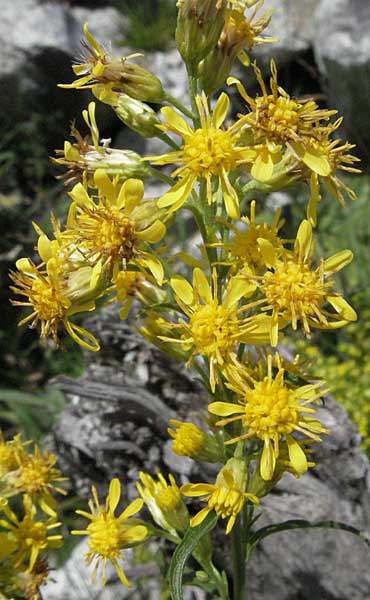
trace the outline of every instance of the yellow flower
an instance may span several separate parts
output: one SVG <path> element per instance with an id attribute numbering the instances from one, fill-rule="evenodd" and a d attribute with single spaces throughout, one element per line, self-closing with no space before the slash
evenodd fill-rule
<path id="1" fill-rule="evenodd" d="M 192 528 L 200 524 L 213 509 L 223 519 L 228 518 L 226 533 L 227 534 L 232 530 L 238 514 L 242 509 L 246 500 L 256 504 L 260 501 L 255 495 L 245 491 L 247 480 L 247 470 L 245 461 L 235 457 L 228 460 L 226 464 L 220 471 L 217 476 L 215 484 L 200 483 L 196 484 L 186 484 L 181 487 L 181 493 L 186 496 L 193 497 L 198 497 L 205 496 L 208 505 L 205 507 L 191 519 L 190 524 Z"/>
<path id="2" fill-rule="evenodd" d="M 109 147 L 109 140 L 104 142 L 102 146 L 99 142 L 99 132 L 95 117 L 95 102 L 90 102 L 87 109 L 81 113 L 90 131 L 93 144 L 89 143 L 87 136 L 83 137 L 73 124 L 70 132 L 75 139 L 74 143 L 65 141 L 63 150 L 56 150 L 57 158 L 51 158 L 54 163 L 68 167 L 68 172 L 57 178 L 63 178 L 66 184 L 75 183 L 79 181 L 93 185 L 93 174 L 99 168 L 104 168 L 108 175 L 112 177 L 116 176 L 122 181 L 134 177 L 143 178 L 148 176 L 149 172 L 144 160 L 136 153 L 130 150 L 113 149 Z"/>
<path id="3" fill-rule="evenodd" d="M 19 464 L 19 461 L 24 454 L 24 446 L 30 442 L 22 442 L 21 438 L 21 434 L 17 434 L 10 440 L 5 441 L 2 433 L 0 429 L 0 478 L 17 468 Z"/>
<path id="4" fill-rule="evenodd" d="M 65 278 L 61 271 L 60 261 L 52 257 L 46 263 L 45 268 L 41 265 L 37 266 L 26 258 L 19 259 L 16 264 L 18 271 L 11 273 L 10 277 L 15 285 L 10 288 L 16 294 L 26 297 L 27 301 L 11 300 L 15 306 L 29 306 L 33 309 L 30 314 L 19 322 L 18 326 L 31 322 L 30 327 L 35 328 L 39 322 L 41 326 L 41 340 L 43 341 L 50 336 L 58 346 L 58 333 L 59 327 L 63 326 L 70 336 L 81 346 L 92 351 L 97 351 L 101 348 L 93 335 L 80 326 L 75 324 L 69 320 L 70 316 L 79 312 L 94 310 L 95 304 L 93 299 L 82 299 L 80 304 L 81 285 L 91 284 L 92 267 L 75 271 L 73 275 L 68 272 Z M 64 263 L 67 271 L 69 263 Z M 45 235 L 43 242 L 48 241 Z"/>
<path id="5" fill-rule="evenodd" d="M 120 271 L 114 280 L 114 288 L 116 292 L 116 301 L 121 305 L 119 313 L 121 319 L 126 319 L 135 298 L 145 305 L 152 303 L 157 304 L 166 300 L 166 294 L 163 289 L 157 286 L 154 278 L 147 274 L 137 271 Z"/>
<path id="6" fill-rule="evenodd" d="M 151 252 L 146 250 L 147 245 L 160 241 L 167 229 L 159 218 L 161 214 L 153 201 L 143 201 L 144 187 L 141 180 L 129 179 L 122 184 L 117 179 L 111 180 L 103 169 L 97 169 L 94 174 L 94 182 L 98 195 L 90 196 L 82 184 L 77 184 L 70 193 L 73 201 L 70 207 L 66 229 L 62 235 L 65 243 L 78 248 L 82 256 L 92 265 L 100 264 L 102 269 L 111 273 L 114 280 L 120 270 L 126 270 L 129 264 L 144 272 L 148 269 L 160 285 L 163 279 L 163 268 L 159 259 Z"/>
<path id="7" fill-rule="evenodd" d="M 85 23 L 83 28 L 86 40 L 81 43 L 87 52 L 83 60 L 78 64 L 73 65 L 73 71 L 79 78 L 70 84 L 59 84 L 59 87 L 81 89 L 92 88 L 94 84 L 100 83 L 106 86 L 108 92 L 113 89 L 123 92 L 139 100 L 151 102 L 161 102 L 164 98 L 164 92 L 160 80 L 144 68 L 134 64 L 127 64 L 126 61 L 142 55 L 136 53 L 128 56 L 117 59 L 109 55 L 91 34 L 88 30 L 87 23 Z"/>
<path id="8" fill-rule="evenodd" d="M 4 482 L 13 488 L 13 493 L 22 493 L 29 497 L 32 502 L 37 502 L 42 510 L 51 516 L 56 516 L 54 508 L 56 503 L 51 493 L 55 491 L 62 494 L 68 493 L 64 489 L 58 486 L 58 482 L 66 481 L 68 478 L 62 477 L 59 469 L 55 468 L 57 457 L 46 450 L 45 449 L 41 455 L 39 447 L 35 445 L 33 454 L 25 453 L 17 457 L 18 468 L 5 477 Z"/>
<path id="9" fill-rule="evenodd" d="M 133 546 L 143 541 L 147 535 L 147 529 L 144 525 L 132 524 L 129 519 L 140 510 L 143 504 L 142 500 L 137 498 L 117 517 L 114 514 L 120 499 L 121 488 L 119 480 L 115 478 L 111 480 L 105 506 L 100 505 L 95 486 L 92 487 L 93 500 L 89 500 L 90 513 L 80 510 L 75 511 L 91 521 L 85 530 L 75 530 L 70 533 L 77 535 L 88 535 L 89 550 L 86 555 L 86 561 L 89 566 L 94 559 L 96 561 L 91 580 L 95 580 L 100 563 L 102 563 L 102 585 L 106 584 L 106 567 L 108 560 L 113 564 L 121 582 L 127 586 L 131 585 L 127 579 L 118 561 L 124 559 L 122 550 Z"/>
<path id="10" fill-rule="evenodd" d="M 172 451 L 179 456 L 189 456 L 194 460 L 198 462 L 222 462 L 223 456 L 222 448 L 220 448 L 220 444 L 216 436 L 206 433 L 192 423 L 188 422 L 184 422 L 171 418 L 169 422 L 175 429 L 168 428 L 168 433 L 173 439 Z"/>
<path id="11" fill-rule="evenodd" d="M 172 451 L 179 456 L 193 456 L 203 449 L 205 442 L 205 433 L 192 423 L 182 422 L 171 418 L 170 423 L 176 430 L 168 429 L 168 433 L 173 439 Z"/>
<path id="12" fill-rule="evenodd" d="M 176 531 L 185 532 L 189 524 L 189 518 L 187 509 L 182 499 L 180 491 L 172 474 L 169 474 L 169 484 L 161 473 L 157 473 L 157 481 L 148 474 L 140 472 L 140 478 L 142 485 L 139 483 L 136 484 L 138 491 L 149 510 L 154 520 L 159 526 L 173 534 L 176 535 Z"/>
<path id="13" fill-rule="evenodd" d="M 187 365 L 191 364 L 194 357 L 200 355 L 208 359 L 209 363 L 211 391 L 214 391 L 219 376 L 216 368 L 223 369 L 229 357 L 234 351 L 238 343 L 262 344 L 268 342 L 268 332 L 271 326 L 269 317 L 262 315 L 246 318 L 239 318 L 238 302 L 245 292 L 243 279 L 233 278 L 229 280 L 222 302 L 218 299 L 217 273 L 214 269 L 212 278 L 213 284 L 212 289 L 207 278 L 199 268 L 195 268 L 193 272 L 193 285 L 181 277 L 173 277 L 170 282 L 177 303 L 188 319 L 188 323 L 182 322 L 170 325 L 178 337 L 161 337 L 165 341 L 181 344 L 190 354 Z"/>
<path id="14" fill-rule="evenodd" d="M 198 180 L 206 182 L 208 203 L 215 202 L 215 194 L 211 185 L 216 184 L 221 188 L 227 214 L 232 218 L 239 218 L 239 202 L 237 193 L 230 180 L 229 175 L 236 170 L 238 163 L 246 159 L 248 150 L 237 145 L 239 137 L 239 121 L 226 130 L 222 127 L 229 109 L 229 97 L 224 93 L 220 94 L 211 116 L 209 111 L 207 98 L 203 92 L 202 96 L 197 96 L 196 101 L 199 113 L 201 126 L 193 130 L 184 119 L 171 107 L 163 107 L 162 112 L 167 121 L 159 128 L 175 133 L 183 138 L 183 144 L 179 150 L 156 157 L 146 157 L 155 164 L 163 165 L 167 164 L 180 163 L 180 167 L 173 171 L 172 177 L 179 177 L 179 181 L 166 193 L 158 200 L 158 206 L 172 212 L 180 208 L 189 196 Z"/>
<path id="15" fill-rule="evenodd" d="M 227 256 L 225 260 L 221 261 L 221 264 L 230 265 L 233 274 L 247 266 L 253 274 L 259 274 L 266 269 L 266 261 L 260 247 L 261 240 L 267 240 L 274 248 L 276 252 L 283 249 L 282 243 L 278 235 L 279 230 L 285 221 L 280 220 L 281 209 L 276 210 L 271 227 L 266 222 L 256 223 L 255 216 L 255 211 L 256 203 L 254 199 L 250 205 L 250 216 L 241 218 L 242 223 L 247 226 L 244 230 L 236 224 L 224 222 L 224 224 L 233 234 L 230 241 L 216 244 L 227 252 Z"/>
<path id="16" fill-rule="evenodd" d="M 60 546 L 62 541 L 62 536 L 59 534 L 48 535 L 50 531 L 62 525 L 53 518 L 49 518 L 46 522 L 35 519 L 36 513 L 36 508 L 32 503 L 29 497 L 23 497 L 24 517 L 20 520 L 8 506 L 1 508 L 8 520 L 0 519 L 0 525 L 9 531 L 9 543 L 15 548 L 14 563 L 16 568 L 24 559 L 28 559 L 28 566 L 27 571 L 31 573 L 41 552 L 49 548 L 56 548 Z"/>
<path id="17" fill-rule="evenodd" d="M 344 250 L 325 260 L 321 259 L 318 267 L 314 271 L 311 267 L 313 259 L 314 245 L 312 235 L 312 227 L 308 220 L 303 220 L 299 227 L 296 238 L 293 252 L 286 251 L 278 258 L 275 249 L 267 240 L 260 247 L 270 269 L 262 276 L 252 276 L 259 284 L 259 288 L 264 297 L 264 311 L 272 311 L 271 332 L 271 345 L 277 346 L 279 321 L 291 322 L 295 331 L 300 320 L 305 334 L 309 336 L 311 328 L 330 329 L 337 328 L 357 319 L 357 315 L 350 305 L 336 292 L 332 289 L 334 282 L 329 278 L 335 273 L 340 270 L 352 260 L 352 251 Z M 336 312 L 330 312 L 323 307 L 324 303 L 329 303 Z"/>
<path id="18" fill-rule="evenodd" d="M 224 443 L 231 444 L 249 438 L 257 438 L 263 442 L 262 454 L 260 460 L 260 472 L 263 479 L 268 481 L 272 479 L 279 454 L 279 445 L 284 439 L 288 448 L 289 459 L 294 470 L 299 473 L 304 473 L 308 467 L 306 455 L 299 442 L 293 437 L 293 433 L 298 432 L 316 441 L 321 441 L 317 434 L 329 432 L 313 416 L 317 411 L 307 405 L 316 401 L 323 395 L 322 382 L 295 387 L 287 385 L 284 379 L 285 370 L 281 367 L 278 355 L 274 356 L 278 366 L 277 374 L 273 374 L 272 356 L 269 354 L 267 362 L 267 375 L 261 380 L 254 379 L 245 367 L 236 361 L 227 367 L 226 376 L 228 380 L 227 386 L 236 394 L 238 399 L 237 403 L 225 402 L 214 402 L 209 405 L 209 410 L 212 414 L 224 417 L 216 425 L 223 426 L 233 422 L 240 422 L 242 433 Z"/>

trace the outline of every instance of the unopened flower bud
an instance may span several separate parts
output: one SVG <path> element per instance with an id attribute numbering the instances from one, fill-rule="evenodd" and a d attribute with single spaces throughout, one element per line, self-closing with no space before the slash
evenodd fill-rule
<path id="1" fill-rule="evenodd" d="M 174 453 L 180 456 L 188 456 L 198 462 L 207 462 L 212 463 L 221 462 L 223 458 L 223 450 L 216 437 L 203 431 L 192 423 L 179 421 L 172 418 L 169 422 L 175 429 L 168 429 L 168 433 L 173 439 L 173 444 L 172 449 Z"/>
<path id="2" fill-rule="evenodd" d="M 223 27 L 226 8 L 226 0 L 178 0 L 177 5 L 179 9 L 177 22 L 176 35 L 176 41 L 178 49 L 185 62 L 191 65 L 195 65 L 201 61 L 216 45 Z"/>

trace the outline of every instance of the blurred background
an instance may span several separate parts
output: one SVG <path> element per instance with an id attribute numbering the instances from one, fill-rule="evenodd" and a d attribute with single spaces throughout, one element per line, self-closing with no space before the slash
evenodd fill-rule
<path id="1" fill-rule="evenodd" d="M 70 127 L 73 119 L 83 134 L 87 133 L 82 123 L 81 112 L 91 99 L 90 92 L 60 89 L 57 83 L 70 83 L 74 78 L 70 63 L 81 54 L 82 26 L 88 20 L 90 32 L 101 42 L 107 43 L 118 56 L 143 51 L 142 63 L 161 78 L 166 91 L 183 100 L 187 92 L 186 72 L 174 44 L 176 17 L 175 0 L 1 0 L 0 45 L 0 326 L 0 427 L 7 437 L 21 430 L 27 437 L 39 440 L 49 433 L 67 402 L 63 393 L 49 382 L 60 376 L 83 376 L 89 358 L 68 338 L 63 339 L 63 347 L 56 350 L 51 343 L 41 346 L 37 332 L 16 325 L 22 317 L 21 311 L 10 304 L 9 273 L 18 257 L 33 256 L 35 237 L 32 220 L 48 231 L 51 211 L 61 220 L 66 210 L 66 189 L 57 177 L 63 173 L 49 160 L 70 136 Z M 345 119 L 339 135 L 357 146 L 353 153 L 361 158 L 362 176 L 342 176 L 359 198 L 343 207 L 325 195 L 319 207 L 317 238 L 318 253 L 328 256 L 348 247 L 356 254 L 353 263 L 339 273 L 339 286 L 359 314 L 359 321 L 335 332 L 313 335 L 310 346 L 291 336 L 289 343 L 304 356 L 315 362 L 315 375 L 325 377 L 334 396 L 346 409 L 361 433 L 363 447 L 370 457 L 370 298 L 368 292 L 370 277 L 369 245 L 370 237 L 370 183 L 368 150 L 370 143 L 370 4 L 368 0 L 265 0 L 266 9 L 274 7 L 275 11 L 267 33 L 280 39 L 277 43 L 258 46 L 252 54 L 268 78 L 270 56 L 276 59 L 280 85 L 292 95 L 299 97 L 311 96 L 323 107 L 336 108 Z M 152 154 L 162 149 L 157 140 L 144 140 L 126 128 L 107 106 L 98 105 L 97 120 L 102 138 L 111 138 L 111 147 L 130 148 L 142 154 Z M 308 189 L 301 183 L 286 191 L 258 198 L 261 218 L 281 205 L 286 223 L 285 237 L 294 237 L 306 204 Z M 251 95 L 255 94 L 253 78 L 239 68 L 236 73 L 245 81 Z M 180 241 L 188 236 L 187 225 L 177 227 Z M 149 195 L 158 195 L 160 190 L 150 183 Z M 73 498 L 66 512 L 79 501 Z M 235 98 L 234 111 L 239 109 Z"/>

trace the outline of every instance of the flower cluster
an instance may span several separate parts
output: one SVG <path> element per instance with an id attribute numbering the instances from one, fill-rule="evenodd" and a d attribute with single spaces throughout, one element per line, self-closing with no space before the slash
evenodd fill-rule
<path id="1" fill-rule="evenodd" d="M 90 510 L 77 512 L 90 521 L 85 529 L 72 532 L 88 536 L 87 564 L 94 563 L 93 579 L 102 566 L 102 584 L 106 581 L 106 565 L 111 561 L 122 584 L 130 585 L 121 567 L 125 548 L 136 546 L 155 535 L 177 545 L 212 516 L 226 520 L 226 535 L 235 530 L 245 537 L 237 550 L 246 553 L 253 512 L 263 498 L 287 472 L 298 478 L 313 466 L 312 446 L 330 432 L 320 420 L 320 400 L 328 391 L 323 381 L 315 381 L 298 360 L 282 358 L 279 343 L 290 330 L 301 332 L 306 341 L 314 330 L 335 330 L 358 318 L 336 285 L 335 275 L 353 259 L 349 249 L 324 258 L 315 248 L 314 229 L 321 184 L 343 204 L 343 190 L 352 200 L 356 196 L 338 176 L 338 171 L 357 172 L 351 144 L 336 137 L 342 119 L 332 120 L 337 111 L 320 107 L 313 99 L 293 98 L 279 85 L 276 64 L 271 60 L 271 79 L 268 87 L 257 64 L 248 58 L 255 44 L 275 41 L 265 33 L 272 13 L 260 13 L 264 0 L 178 0 L 177 45 L 189 74 L 190 107 L 168 94 L 157 77 L 130 60 L 138 57 L 116 58 L 93 37 L 85 24 L 84 58 L 72 68 L 78 79 L 61 87 L 91 90 L 96 100 L 106 103 L 126 125 L 144 137 L 157 137 L 169 146 L 162 155 L 142 157 L 128 149 L 118 151 L 99 138 L 93 101 L 83 113 L 92 140 L 73 129 L 74 142 L 67 141 L 54 162 L 67 169 L 65 184 L 73 184 L 66 223 L 62 226 L 53 217 L 50 238 L 36 224 L 38 260 L 19 259 L 13 278 L 13 291 L 24 298 L 13 303 L 32 308 L 22 321 L 41 326 L 41 336 L 58 342 L 62 328 L 82 347 L 96 352 L 100 345 L 93 335 L 74 322 L 73 317 L 109 302 L 117 302 L 121 319 L 136 311 L 137 332 L 166 353 L 196 370 L 211 400 L 194 422 L 170 419 L 168 432 L 174 453 L 199 463 L 199 481 L 176 481 L 173 475 L 140 473 L 136 486 L 140 496 L 116 517 L 121 491 L 119 480 L 112 479 L 105 504 L 101 505 L 94 487 Z M 18 489 L 24 496 L 25 519 L 33 523 L 36 507 L 49 515 L 40 544 L 20 541 L 24 527 L 5 502 L 3 510 L 9 560 L 28 561 L 28 571 L 36 567 L 41 549 L 57 541 L 46 532 L 55 525 L 52 492 L 59 477 L 50 456 L 39 454 L 26 458 L 19 438 L 4 449 L 4 489 Z M 266 192 L 284 189 L 295 180 L 308 183 L 310 200 L 293 239 L 283 236 L 285 222 L 280 208 L 268 219 L 250 190 Z M 199 257 L 161 243 L 183 209 L 190 210 L 201 238 Z M 206 574 L 207 589 L 226 599 L 225 579 L 212 564 L 209 538 L 205 535 L 192 554 Z M 249 95 L 241 81 L 228 75 L 237 57 L 256 79 L 262 92 L 256 98 Z M 224 83 L 235 85 L 246 107 L 232 121 L 230 114 L 232 87 L 212 98 Z M 144 183 L 148 176 L 168 185 L 159 198 L 147 198 Z M 185 502 L 184 498 L 199 498 L 206 504 L 194 515 Z M 144 504 L 154 523 L 132 518 Z M 201 469 L 205 462 L 211 465 L 212 482 Z M 158 114 L 149 104 L 165 104 Z"/>
<path id="2" fill-rule="evenodd" d="M 24 442 L 19 434 L 6 441 L 0 432 L 0 559 L 4 577 L 0 576 L 1 586 L 0 591 L 12 597 L 21 597 L 27 600 L 40 600 L 39 587 L 46 582 L 49 572 L 46 556 L 51 549 L 58 548 L 62 542 L 62 536 L 58 531 L 61 524 L 57 519 L 55 493 L 66 494 L 65 489 L 59 485 L 66 480 L 55 466 L 56 456 L 46 451 L 41 452 L 36 443 L 32 450 L 30 442 Z"/>

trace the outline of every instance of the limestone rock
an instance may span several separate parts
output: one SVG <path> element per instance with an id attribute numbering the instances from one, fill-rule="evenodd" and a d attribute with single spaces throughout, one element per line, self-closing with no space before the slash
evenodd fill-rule
<path id="1" fill-rule="evenodd" d="M 340 114 L 344 116 L 344 129 L 350 141 L 358 144 L 358 151 L 368 164 L 368 151 L 370 140 L 370 97 L 369 93 L 370 85 L 370 38 L 369 34 L 370 14 L 370 3 L 366 0 L 321 0 L 316 12 L 313 44 L 316 60 L 324 81 L 330 103 L 338 109 Z"/>

